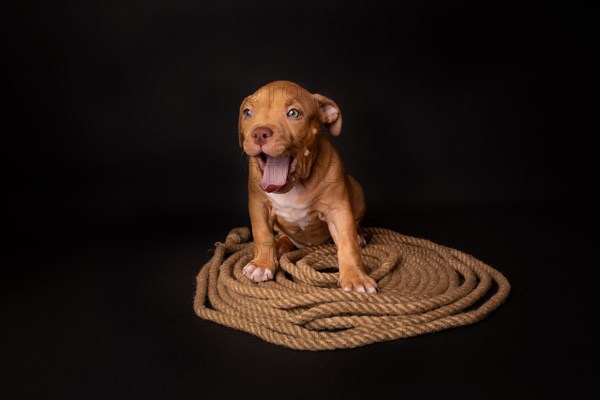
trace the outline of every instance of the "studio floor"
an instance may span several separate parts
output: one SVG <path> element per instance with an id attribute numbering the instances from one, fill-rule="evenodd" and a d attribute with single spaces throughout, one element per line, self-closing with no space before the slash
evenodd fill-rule
<path id="1" fill-rule="evenodd" d="M 96 229 L 66 233 L 61 239 L 51 237 L 30 249 L 12 249 L 2 291 L 2 347 L 0 389 L 3 399 L 294 399 L 371 398 L 544 399 L 580 397 L 593 374 L 584 361 L 588 357 L 591 320 L 584 311 L 585 284 L 598 260 L 592 238 L 580 229 L 595 215 L 587 205 L 532 204 L 506 207 L 423 209 L 400 213 L 387 219 L 384 227 L 461 250 L 500 270 L 513 286 L 507 301 L 486 319 L 472 325 L 394 341 L 373 344 L 353 349 L 314 352 L 292 350 L 265 342 L 260 338 L 198 318 L 192 308 L 196 274 L 210 257 L 214 242 L 223 240 L 236 221 L 170 221 L 158 218 L 100 225 Z M 380 219 L 366 217 L 365 226 L 381 226 Z"/>

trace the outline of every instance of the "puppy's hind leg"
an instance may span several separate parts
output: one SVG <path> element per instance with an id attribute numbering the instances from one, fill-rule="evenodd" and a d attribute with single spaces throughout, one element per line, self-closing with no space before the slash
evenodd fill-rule
<path id="1" fill-rule="evenodd" d="M 357 239 L 358 245 L 361 249 L 362 248 L 370 241 L 370 234 L 360 227 L 357 227 Z"/>
<path id="2" fill-rule="evenodd" d="M 277 245 L 277 257 L 279 258 L 284 254 L 291 251 L 296 250 L 297 248 L 293 243 L 288 236 L 282 233 L 278 234 L 276 247 Z"/>

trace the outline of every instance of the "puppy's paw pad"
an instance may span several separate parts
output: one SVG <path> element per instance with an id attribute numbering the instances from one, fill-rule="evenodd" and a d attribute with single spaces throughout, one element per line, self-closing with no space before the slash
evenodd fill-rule
<path id="1" fill-rule="evenodd" d="M 242 270 L 243 274 L 249 279 L 255 282 L 261 282 L 271 280 L 273 279 L 273 272 L 268 268 L 264 268 L 258 267 L 252 263 L 248 263 Z"/>

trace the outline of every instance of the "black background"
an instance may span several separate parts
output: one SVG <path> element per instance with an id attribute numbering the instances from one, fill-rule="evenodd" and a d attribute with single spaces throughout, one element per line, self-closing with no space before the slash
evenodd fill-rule
<path id="1" fill-rule="evenodd" d="M 13 4 L 4 27 L 4 149 L 5 218 L 7 230 L 2 299 L 2 351 L 0 391 L 4 398 L 349 398 L 370 396 L 376 398 L 551 398 L 581 392 L 591 374 L 583 366 L 590 329 L 584 316 L 586 270 L 597 265 L 592 229 L 597 221 L 594 131 L 584 122 L 593 114 L 589 9 L 530 2 L 432 1 L 383 2 L 301 1 L 149 1 L 21 2 Z M 347 351 L 307 353 L 278 348 L 246 334 L 198 319 L 191 308 L 196 273 L 209 258 L 213 242 L 223 240 L 230 227 L 249 225 L 246 204 L 246 159 L 237 143 L 237 111 L 242 99 L 266 82 L 285 78 L 334 99 L 342 109 L 344 125 L 341 136 L 334 139 L 350 172 L 363 184 L 367 199 L 366 226 L 381 226 L 469 252 L 503 272 L 514 286 L 508 301 L 485 321 L 469 327 Z"/>

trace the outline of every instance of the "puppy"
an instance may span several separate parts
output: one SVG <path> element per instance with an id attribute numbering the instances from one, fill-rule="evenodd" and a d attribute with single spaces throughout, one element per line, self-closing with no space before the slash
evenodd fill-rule
<path id="1" fill-rule="evenodd" d="M 244 275 L 252 281 L 259 282 L 273 279 L 278 263 L 278 256 L 295 248 L 326 243 L 332 239 L 337 247 L 339 271 L 339 286 L 346 291 L 376 293 L 377 283 L 367 275 L 361 258 L 360 247 L 366 243 L 359 233 L 359 224 L 365 212 L 365 201 L 362 188 L 354 178 L 346 174 L 339 154 L 327 135 L 337 136 L 341 133 L 342 121 L 341 111 L 335 102 L 325 96 L 310 93 L 296 83 L 288 81 L 275 81 L 265 85 L 243 100 L 239 113 L 239 137 L 240 145 L 249 157 L 248 202 L 249 213 L 255 246 L 253 258 L 243 269 Z"/>

